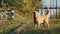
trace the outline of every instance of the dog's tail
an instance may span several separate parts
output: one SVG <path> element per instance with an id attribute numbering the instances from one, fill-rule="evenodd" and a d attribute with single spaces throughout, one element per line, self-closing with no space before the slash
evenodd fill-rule
<path id="1" fill-rule="evenodd" d="M 48 7 L 46 15 L 48 16 L 50 13 L 50 9 Z"/>

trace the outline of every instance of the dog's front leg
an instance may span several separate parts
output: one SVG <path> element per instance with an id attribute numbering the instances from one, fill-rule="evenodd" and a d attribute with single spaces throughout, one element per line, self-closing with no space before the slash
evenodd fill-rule
<path id="1" fill-rule="evenodd" d="M 35 24 L 35 29 L 37 29 L 37 24 Z"/>
<path id="2" fill-rule="evenodd" d="M 39 30 L 40 28 L 40 24 L 38 22 L 37 27 Z"/>

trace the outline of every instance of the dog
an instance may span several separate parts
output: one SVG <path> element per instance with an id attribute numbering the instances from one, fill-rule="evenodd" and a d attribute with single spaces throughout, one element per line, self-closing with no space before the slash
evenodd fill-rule
<path id="1" fill-rule="evenodd" d="M 39 11 L 38 10 L 40 9 L 38 9 L 33 12 L 33 16 L 34 20 L 33 20 L 34 22 L 35 28 L 37 24 L 37 26 L 38 30 L 40 27 L 41 22 L 44 26 L 45 27 L 44 23 L 46 23 L 46 24 L 49 29 L 49 21 L 48 16 L 50 13 L 50 9 L 48 7 L 47 12 L 45 15 L 39 15 Z"/>

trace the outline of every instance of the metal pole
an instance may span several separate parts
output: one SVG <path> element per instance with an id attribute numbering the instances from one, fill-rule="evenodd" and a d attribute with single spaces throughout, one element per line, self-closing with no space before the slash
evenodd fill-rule
<path id="1" fill-rule="evenodd" d="M 56 1 L 56 20 L 57 18 L 57 0 Z"/>
<path id="2" fill-rule="evenodd" d="M 45 3 L 45 7 L 47 7 L 46 4 L 46 0 Z M 45 14 L 46 12 L 47 8 L 46 10 L 45 8 Z"/>
<path id="3" fill-rule="evenodd" d="M 42 8 L 41 10 L 41 16 L 43 13 Z"/>
<path id="4" fill-rule="evenodd" d="M 51 17 L 51 8 L 50 10 L 50 19 Z M 50 8 L 51 6 L 51 0 L 50 1 Z"/>
<path id="5" fill-rule="evenodd" d="M 53 9 L 54 7 L 54 0 L 53 1 Z M 53 10 L 53 15 L 54 13 L 54 8 Z"/>

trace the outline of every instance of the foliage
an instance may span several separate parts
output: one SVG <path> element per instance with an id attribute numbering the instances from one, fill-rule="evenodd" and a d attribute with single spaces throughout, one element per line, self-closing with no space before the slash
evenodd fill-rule
<path id="1" fill-rule="evenodd" d="M 30 18 L 30 20 L 32 16 L 31 16 L 33 11 L 34 11 L 36 7 L 42 8 L 42 0 L 4 0 L 0 0 L 1 2 L 0 3 L 1 3 L 0 6 L 1 4 L 0 8 L 1 6 L 5 8 L 5 9 L 12 8 L 12 6 L 15 10 L 15 14 L 16 13 L 23 16 L 27 18 Z M 1 5 L 3 4 L 4 6 Z M 2 2 L 3 1 L 3 3 Z"/>
<path id="2" fill-rule="evenodd" d="M 2 27 L 0 28 L 0 34 L 4 34 L 7 33 L 9 31 L 17 27 L 17 26 L 19 26 L 21 23 L 20 23 L 22 21 L 22 22 L 28 21 L 33 18 L 31 18 L 31 15 L 32 15 L 32 11 L 34 11 L 34 10 L 37 7 L 41 8 L 42 4 L 41 2 L 42 0 L 0 0 L 0 10 L 5 10 L 6 11 L 6 9 L 8 9 L 9 8 L 10 9 L 10 8 L 14 8 L 15 9 L 15 14 L 19 14 L 17 15 L 18 17 L 15 16 L 14 22 L 4 22 L 1 24 Z M 2 3 L 2 1 L 4 2 Z M 3 4 L 3 5 L 2 4 Z M 18 15 L 19 15 L 19 16 Z M 21 17 L 22 16 L 22 17 Z"/>

